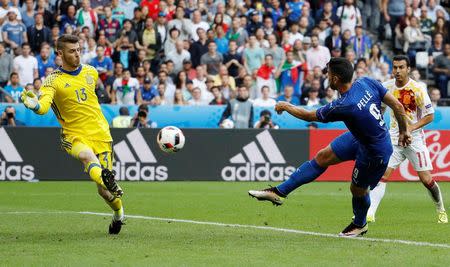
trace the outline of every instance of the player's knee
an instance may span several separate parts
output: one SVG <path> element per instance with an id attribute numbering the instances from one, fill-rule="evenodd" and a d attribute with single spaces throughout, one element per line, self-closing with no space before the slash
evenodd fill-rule
<path id="1" fill-rule="evenodd" d="M 96 156 L 95 155 L 92 151 L 86 150 L 82 151 L 78 154 L 78 156 L 79 160 L 83 162 L 84 164 L 88 164 L 88 163 L 96 160 Z"/>
<path id="2" fill-rule="evenodd" d="M 351 183 L 350 188 L 350 190 L 353 196 L 356 197 L 362 197 L 369 193 L 369 192 L 368 188 L 364 188 L 356 186 L 355 184 Z"/>
<path id="3" fill-rule="evenodd" d="M 431 173 L 428 171 L 419 171 L 418 174 L 419 178 L 424 185 L 427 185 L 431 183 L 432 179 Z"/>
<path id="4" fill-rule="evenodd" d="M 331 162 L 333 158 L 332 151 L 331 149 L 325 148 L 323 149 L 322 149 L 316 154 L 315 159 L 319 166 L 324 167 L 331 165 Z"/>

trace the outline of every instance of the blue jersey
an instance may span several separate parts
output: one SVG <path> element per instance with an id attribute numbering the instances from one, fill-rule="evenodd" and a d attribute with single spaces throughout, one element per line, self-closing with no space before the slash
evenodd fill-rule
<path id="1" fill-rule="evenodd" d="M 381 103 L 388 90 L 382 86 L 380 82 L 370 78 L 365 77 L 359 79 L 354 82 L 351 88 L 336 100 L 322 107 L 315 112 L 320 122 L 343 121 L 353 136 L 358 140 L 360 144 L 364 146 L 371 155 L 378 156 L 384 155 L 391 150 L 391 144 L 388 130 L 381 114 Z"/>

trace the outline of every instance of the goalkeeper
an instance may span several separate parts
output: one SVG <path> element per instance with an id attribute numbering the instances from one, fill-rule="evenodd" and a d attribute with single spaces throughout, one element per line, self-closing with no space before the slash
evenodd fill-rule
<path id="1" fill-rule="evenodd" d="M 26 107 L 41 115 L 47 113 L 51 107 L 62 127 L 61 134 L 61 145 L 70 155 L 84 163 L 84 170 L 97 185 L 99 194 L 114 211 L 112 221 L 109 227 L 109 234 L 118 234 L 123 224 L 124 214 L 121 197 L 124 193 L 115 180 L 115 173 L 112 169 L 113 158 L 112 153 L 112 139 L 107 121 L 103 115 L 95 93 L 95 89 L 98 76 L 96 69 L 88 65 L 80 64 L 80 47 L 78 37 L 71 35 L 63 35 L 58 38 L 56 46 L 57 52 L 62 59 L 62 66 L 50 74 L 43 83 L 39 99 L 30 91 L 22 93 L 21 98 Z"/>

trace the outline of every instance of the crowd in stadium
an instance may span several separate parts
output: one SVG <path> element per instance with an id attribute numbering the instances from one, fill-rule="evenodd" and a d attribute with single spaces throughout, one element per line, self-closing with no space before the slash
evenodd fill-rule
<path id="1" fill-rule="evenodd" d="M 82 63 L 94 66 L 99 73 L 97 93 L 100 103 L 123 105 L 226 105 L 231 102 L 253 106 L 271 107 L 279 100 L 312 107 L 326 104 L 336 98 L 335 92 L 329 88 L 324 70 L 330 57 L 345 57 L 354 63 L 355 77 L 369 76 L 383 82 L 391 78 L 391 58 L 393 54 L 406 54 L 410 58 L 413 78 L 427 83 L 432 101 L 436 105 L 445 105 L 448 94 L 450 71 L 449 1 L 428 0 L 314 1 L 294 0 L 290 1 L 274 0 L 178 0 L 144 0 L 140 1 L 126 0 L 33 0 L 17 1 L 1 0 L 0 15 L 1 30 L 0 57 L 0 102 L 19 103 L 22 90 L 33 90 L 36 94 L 46 76 L 60 66 L 61 60 L 55 50 L 55 40 L 63 33 L 76 34 L 80 39 Z"/>

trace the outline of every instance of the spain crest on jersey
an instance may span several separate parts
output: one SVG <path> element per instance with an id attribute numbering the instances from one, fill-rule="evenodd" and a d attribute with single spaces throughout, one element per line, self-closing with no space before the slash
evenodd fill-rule
<path id="1" fill-rule="evenodd" d="M 93 77 L 91 75 L 87 74 L 85 77 L 86 79 L 86 83 L 90 85 L 94 83 Z"/>

